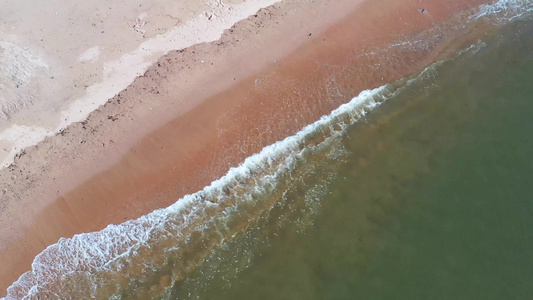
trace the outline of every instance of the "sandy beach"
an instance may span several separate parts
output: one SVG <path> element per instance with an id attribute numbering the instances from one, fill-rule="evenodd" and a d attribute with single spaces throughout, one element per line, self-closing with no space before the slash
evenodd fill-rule
<path id="1" fill-rule="evenodd" d="M 262 148 L 293 134 L 366 89 L 374 88 L 420 71 L 432 62 L 444 58 L 477 38 L 483 31 L 478 27 L 460 26 L 485 0 L 462 1 L 382 0 L 369 1 L 285 0 L 261 9 L 224 32 L 219 40 L 198 44 L 193 41 L 168 45 L 176 49 L 163 56 L 168 50 L 153 51 L 140 65 L 146 65 L 147 71 L 137 74 L 140 69 L 117 68 L 136 79 L 124 89 L 100 91 L 99 86 L 69 94 L 84 97 L 92 91 L 109 99 L 85 118 L 84 113 L 94 109 L 89 106 L 80 113 L 70 113 L 75 122 L 37 144 L 18 152 L 13 163 L 0 171 L 0 261 L 0 296 L 23 273 L 30 270 L 34 257 L 62 237 L 70 237 L 78 233 L 94 231 L 138 217 L 173 203 L 184 195 L 198 191 Z M 175 8 L 187 16 L 205 13 L 207 21 L 223 18 L 224 4 L 210 6 L 216 13 L 190 0 L 190 6 Z M 157 26 L 150 30 L 134 25 L 131 52 L 146 39 L 157 37 Z M 93 44 L 82 56 L 71 57 L 78 69 L 99 55 Z M 37 103 L 13 118 L 32 119 L 44 108 Z M 97 77 L 100 88 L 117 77 L 127 82 L 118 71 L 112 75 Z M 49 121 L 50 129 L 62 125 L 56 119 Z M 91 67 L 102 68 L 104 63 L 95 60 Z M 358 75 L 356 80 L 342 75 L 347 72 Z M 82 86 L 96 83 L 86 78 Z M 60 72 L 47 78 L 72 74 Z M 213 34 L 199 40 L 211 41 Z M 169 21 L 167 29 L 177 25 Z M 346 65 L 358 67 L 346 70 Z M 150 31 L 153 36 L 142 36 Z"/>

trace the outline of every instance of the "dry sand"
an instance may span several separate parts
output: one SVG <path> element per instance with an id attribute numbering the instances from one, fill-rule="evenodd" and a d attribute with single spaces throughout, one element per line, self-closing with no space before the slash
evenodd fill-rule
<path id="1" fill-rule="evenodd" d="M 24 272 L 29 269 L 34 256 L 61 237 L 69 237 L 76 233 L 99 230 L 107 225 L 138 217 L 155 209 L 169 205 L 185 194 L 199 190 L 265 146 L 290 135 L 350 99 L 364 89 L 373 88 L 421 70 L 424 66 L 450 53 L 473 37 L 471 28 L 458 28 L 454 25 L 465 16 L 459 15 L 447 22 L 454 13 L 476 7 L 482 0 L 461 1 L 383 0 L 365 1 L 287 0 L 262 10 L 226 31 L 220 40 L 195 46 L 165 55 L 129 86 L 91 114 L 85 121 L 72 124 L 62 132 L 22 152 L 10 167 L 1 171 L 0 232 L 0 289 L 4 290 Z M 357 80 L 342 74 L 357 74 Z M 414 42 L 410 44 L 397 44 L 404 41 Z M 90 50 L 85 57 L 92 57 Z"/>
<path id="2" fill-rule="evenodd" d="M 171 50 L 182 49 L 198 43 L 217 40 L 226 28 L 254 13 L 260 8 L 273 4 L 279 0 L 256 0 L 252 1 L 234 0 L 194 0 L 180 1 L 162 0 L 108 1 L 98 0 L 85 2 L 73 1 L 53 1 L 39 2 L 23 0 L 3 2 L 0 12 L 0 101 L 0 167 L 7 166 L 22 148 L 35 144 L 47 136 L 53 135 L 73 122 L 84 120 L 90 113 L 126 87 L 164 54 Z"/>

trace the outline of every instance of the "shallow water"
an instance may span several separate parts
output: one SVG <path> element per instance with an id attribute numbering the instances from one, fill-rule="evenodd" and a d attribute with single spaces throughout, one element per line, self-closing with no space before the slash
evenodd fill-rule
<path id="1" fill-rule="evenodd" d="M 327 145 L 338 154 L 335 161 L 316 167 L 301 188 L 292 186 L 294 200 L 283 210 L 295 209 L 293 213 L 273 213 L 259 224 L 212 254 L 202 267 L 186 280 L 176 284 L 169 298 L 228 299 L 531 299 L 533 295 L 533 224 L 532 177 L 533 129 L 531 121 L 533 114 L 533 21 L 523 20 L 504 27 L 497 34 L 437 67 L 366 117 L 364 122 L 351 125 L 338 140 Z M 317 164 L 322 158 L 312 156 L 306 163 Z M 276 227 L 271 224 L 281 218 L 283 225 Z"/>

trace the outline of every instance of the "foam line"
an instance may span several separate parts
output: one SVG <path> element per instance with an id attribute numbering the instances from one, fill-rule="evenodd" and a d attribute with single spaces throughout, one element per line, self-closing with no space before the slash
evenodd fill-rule
<path id="1" fill-rule="evenodd" d="M 228 186 L 237 186 L 246 179 L 258 174 L 268 173 L 261 178 L 255 180 L 255 188 L 276 180 L 277 175 L 290 168 L 295 155 L 299 155 L 306 147 L 306 140 L 317 131 L 344 120 L 348 117 L 351 125 L 390 97 L 396 89 L 393 85 L 386 85 L 372 90 L 366 90 L 346 104 L 341 105 L 329 115 L 306 127 L 296 134 L 262 149 L 260 153 L 248 157 L 240 166 L 230 169 L 226 175 L 210 184 L 201 191 L 194 194 L 187 195 L 169 207 L 157 210 L 138 219 L 125 222 L 118 225 L 110 225 L 101 231 L 78 234 L 69 239 L 61 238 L 57 243 L 50 246 L 35 258 L 31 270 L 20 277 L 8 290 L 7 300 L 31 295 L 43 290 L 49 284 L 48 280 L 61 277 L 62 275 L 77 271 L 94 272 L 102 271 L 113 262 L 121 257 L 127 257 L 149 241 L 156 231 L 163 229 L 169 218 L 178 216 L 181 220 L 178 232 L 190 225 L 201 230 L 202 226 L 194 222 L 206 218 L 208 207 L 221 205 L 223 201 L 219 202 Z M 349 126 L 342 121 L 338 124 L 343 128 Z M 240 201 L 247 201 L 247 197 L 243 197 Z"/>
<path id="2" fill-rule="evenodd" d="M 498 22 L 503 23 L 507 23 L 516 19 L 519 19 L 532 14 L 533 12 L 533 1 L 529 0 L 499 0 L 494 3 L 480 6 L 479 13 L 474 16 L 474 18 L 495 18 Z"/>

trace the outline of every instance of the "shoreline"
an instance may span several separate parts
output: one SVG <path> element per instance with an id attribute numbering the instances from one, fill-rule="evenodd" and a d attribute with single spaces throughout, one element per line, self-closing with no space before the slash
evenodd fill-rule
<path id="1" fill-rule="evenodd" d="M 14 236 L 20 238 L 18 243 L 13 242 L 14 237 L 2 232 L 3 245 L 10 245 L 0 251 L 2 258 L 23 254 L 24 259 L 15 260 L 7 269 L 10 273 L 28 270 L 28 260 L 62 236 L 102 229 L 109 224 L 131 219 L 168 205 L 185 195 L 196 191 L 225 174 L 230 166 L 236 166 L 245 158 L 274 142 L 292 134 L 338 106 L 364 89 L 372 88 L 416 72 L 445 53 L 452 40 L 435 41 L 430 51 L 405 49 L 397 53 L 408 55 L 400 61 L 391 60 L 390 54 L 399 49 L 389 49 L 382 55 L 367 55 L 367 51 L 378 50 L 407 35 L 411 38 L 449 18 L 453 14 L 481 1 L 460 2 L 454 9 L 426 5 L 425 9 L 432 14 L 430 19 L 418 10 L 416 1 L 406 1 L 388 8 L 393 17 L 409 19 L 410 24 L 394 27 L 398 22 L 393 18 L 377 29 L 363 26 L 354 35 L 353 28 L 366 22 L 367 26 L 383 15 L 382 6 L 388 1 L 365 2 L 339 24 L 330 24 L 324 33 L 307 35 L 305 28 L 292 32 L 301 40 L 299 49 L 272 63 L 272 57 L 265 54 L 263 68 L 247 70 L 247 64 L 243 64 L 245 78 L 239 78 L 231 89 L 221 83 L 216 92 L 205 90 L 183 93 L 180 97 L 195 96 L 205 101 L 190 103 L 171 102 L 167 103 L 157 102 L 157 97 L 176 98 L 176 79 L 180 76 L 172 62 L 187 56 L 194 61 L 223 43 L 244 37 L 253 40 L 253 36 L 246 36 L 246 31 L 260 23 L 269 26 L 273 10 L 279 21 L 284 20 L 283 11 L 299 5 L 290 1 L 283 2 L 278 9 L 270 7 L 259 12 L 257 16 L 240 22 L 218 42 L 194 46 L 181 52 L 173 52 L 164 57 L 129 87 L 96 111 L 84 122 L 72 124 L 65 135 L 57 135 L 30 149 L 16 161 L 15 167 L 3 173 L 14 174 L 17 170 L 30 182 L 19 188 L 25 192 L 19 199 L 26 203 L 41 202 L 28 216 L 27 205 L 18 203 L 19 210 L 10 209 L 11 220 L 2 215 L 2 223 L 22 224 L 32 218 L 32 225 L 15 232 Z M 375 72 L 367 75 L 356 84 L 342 81 L 342 76 L 334 85 L 342 94 L 325 104 L 319 101 L 336 90 L 317 92 L 305 98 L 288 96 L 296 90 L 303 92 L 310 83 L 319 80 L 318 74 L 328 70 L 316 70 L 312 68 L 317 58 L 323 66 L 340 66 L 348 61 L 353 65 L 352 57 L 342 57 L 351 52 L 362 64 L 361 70 L 348 70 L 366 75 L 373 66 Z M 56 169 L 49 166 L 50 157 L 38 157 L 52 152 L 59 152 L 55 161 Z M 35 166 L 34 171 L 25 176 L 24 164 Z M 2 283 L 14 277 L 3 273 L 0 277 Z M 222 68 L 206 81 L 220 77 Z M 294 78 L 304 78 L 299 82 L 286 83 Z M 179 106 L 178 112 L 169 110 L 174 104 Z M 139 126 L 127 121 L 139 122 L 144 129 L 138 130 Z M 135 108 L 124 112 L 124 104 Z M 41 184 L 29 191 L 32 182 Z M 274 92 L 279 93 L 277 98 L 267 97 Z M 345 41 L 347 34 L 352 35 L 350 43 Z M 236 60 L 227 64 L 237 62 L 243 55 L 235 55 Z M 282 40 L 286 36 L 278 31 L 278 38 Z M 135 131 L 134 137 L 127 136 L 131 129 Z M 71 166 L 66 165 L 65 161 L 77 161 Z M 343 73 L 334 70 L 332 74 L 338 76 Z M 281 104 L 275 99 L 289 99 Z M 237 51 L 243 45 L 235 42 Z M 148 91 L 140 96 L 135 96 L 140 91 Z M 270 42 L 275 45 L 279 42 L 274 38 Z M 196 84 L 201 86 L 206 83 L 199 80 Z M 20 220 L 24 209 L 25 220 Z M 159 113 L 154 121 L 153 112 Z M 314 10 L 309 3 L 309 13 Z M 213 57 L 222 56 L 218 51 Z M 96 199 L 89 203 L 84 199 Z M 66 144 L 67 150 L 59 149 Z M 255 33 L 264 38 L 264 33 Z M 93 153 L 92 160 L 87 153 Z"/>

